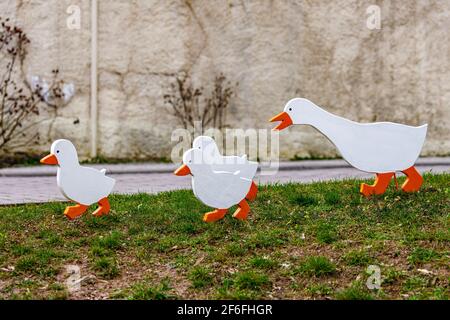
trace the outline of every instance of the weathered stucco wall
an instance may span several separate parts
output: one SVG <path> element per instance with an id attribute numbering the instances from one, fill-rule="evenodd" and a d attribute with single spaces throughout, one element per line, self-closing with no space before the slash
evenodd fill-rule
<path id="1" fill-rule="evenodd" d="M 229 126 L 239 128 L 272 128 L 266 120 L 280 111 L 289 99 L 296 96 L 306 97 L 334 113 L 360 122 L 393 121 L 411 125 L 430 124 L 423 155 L 450 154 L 450 9 L 450 1 L 361 1 L 215 0 L 129 1 L 109 0 L 99 2 L 98 36 L 99 78 L 99 154 L 106 157 L 168 157 L 171 149 L 170 134 L 179 125 L 164 104 L 163 95 L 179 70 L 189 72 L 197 85 L 207 87 L 215 75 L 223 72 L 228 79 L 239 84 L 227 117 Z M 53 67 L 59 67 L 64 80 L 75 84 L 76 95 L 69 105 L 59 110 L 57 117 L 41 125 L 42 146 L 30 146 L 30 149 L 43 150 L 48 148 L 48 141 L 58 137 L 73 139 L 84 156 L 89 153 L 90 22 L 90 0 L 39 0 L 21 1 L 1 0 L 0 15 L 15 18 L 28 34 L 32 42 L 26 65 L 30 74 L 48 75 Z M 333 146 L 312 128 L 296 127 L 280 134 L 281 155 L 285 158 L 315 156 L 333 156 L 337 154 Z M 69 30 L 66 25 L 67 7 L 75 4 L 81 7 L 81 30 Z M 375 3 L 381 7 L 381 30 L 368 30 L 366 8 Z"/>

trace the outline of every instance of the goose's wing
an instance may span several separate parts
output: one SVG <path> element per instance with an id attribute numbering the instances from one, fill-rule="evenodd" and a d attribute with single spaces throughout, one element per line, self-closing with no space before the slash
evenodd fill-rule
<path id="1" fill-rule="evenodd" d="M 223 156 L 217 157 L 215 158 L 213 163 L 211 163 L 211 167 L 213 171 L 224 171 L 233 172 L 240 171 L 244 170 L 246 166 L 248 166 L 250 162 L 247 159 L 247 155 L 242 155 L 244 156 Z"/>
<path id="2" fill-rule="evenodd" d="M 229 175 L 233 175 L 234 176 L 239 174 L 240 172 L 240 170 L 231 171 L 223 170 L 213 170 L 213 174 L 225 176 Z M 225 168 L 228 169 L 230 168 Z"/>
<path id="3" fill-rule="evenodd" d="M 216 173 L 231 174 L 243 178 L 252 180 L 255 175 L 258 167 L 258 162 L 246 161 L 242 163 L 217 164 L 213 164 L 212 167 L 213 172 Z"/>

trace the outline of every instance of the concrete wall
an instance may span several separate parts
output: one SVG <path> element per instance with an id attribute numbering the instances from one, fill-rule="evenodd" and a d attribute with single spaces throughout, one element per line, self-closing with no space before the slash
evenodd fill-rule
<path id="1" fill-rule="evenodd" d="M 207 87 L 215 75 L 222 72 L 233 82 L 239 82 L 236 96 L 232 100 L 227 118 L 229 126 L 239 128 L 271 128 L 267 119 L 279 112 L 290 98 L 297 96 L 306 97 L 332 112 L 356 121 L 393 121 L 411 125 L 430 124 L 423 155 L 442 155 L 450 152 L 450 1 L 380 1 L 210 0 L 100 0 L 99 5 L 98 31 L 99 81 L 99 154 L 106 157 L 168 157 L 171 149 L 170 136 L 173 129 L 179 126 L 164 104 L 163 95 L 179 70 L 189 72 L 197 85 Z M 89 155 L 90 21 L 90 0 L 38 0 L 22 1 L 0 0 L 0 14 L 17 19 L 17 23 L 25 29 L 32 41 L 26 67 L 28 74 L 48 75 L 53 67 L 59 67 L 64 80 L 75 84 L 76 94 L 70 104 L 59 110 L 57 116 L 41 126 L 42 144 L 28 149 L 48 150 L 48 141 L 60 137 L 74 139 L 82 155 Z M 296 127 L 281 133 L 280 143 L 282 158 L 337 155 L 334 146 L 312 128 Z M 381 30 L 370 30 L 366 25 L 366 9 L 371 3 L 381 6 Z M 66 25 L 67 7 L 74 4 L 81 7 L 81 30 L 69 30 Z"/>

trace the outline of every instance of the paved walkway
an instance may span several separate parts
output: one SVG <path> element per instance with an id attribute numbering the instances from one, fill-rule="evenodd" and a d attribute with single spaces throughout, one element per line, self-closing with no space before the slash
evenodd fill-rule
<path id="1" fill-rule="evenodd" d="M 66 200 L 60 193 L 56 185 L 56 168 L 51 166 L 39 166 L 36 167 L 10 168 L 0 169 L 0 205 L 54 201 Z M 190 188 L 190 177 L 179 177 L 172 174 L 178 165 L 168 164 L 138 163 L 140 164 L 124 164 L 88 165 L 97 168 L 107 168 L 107 175 L 116 178 L 116 184 L 113 192 L 121 194 L 131 194 L 140 192 L 153 193 L 170 190 Z M 281 162 L 277 173 L 270 175 L 258 174 L 255 180 L 262 184 L 294 182 L 307 182 L 351 178 L 372 178 L 372 174 L 362 172 L 351 167 L 344 160 L 320 160 L 316 161 L 303 161 Z M 443 158 L 423 158 L 418 160 L 417 167 L 420 172 L 431 172 L 435 173 L 450 172 L 450 157 Z"/>

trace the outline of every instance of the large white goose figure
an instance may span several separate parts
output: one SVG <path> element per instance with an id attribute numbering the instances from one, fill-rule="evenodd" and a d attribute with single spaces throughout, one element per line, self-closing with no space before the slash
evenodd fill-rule
<path id="1" fill-rule="evenodd" d="M 311 125 L 325 135 L 337 148 L 348 163 L 360 170 L 377 174 L 374 185 L 361 184 L 360 192 L 366 196 L 384 193 L 396 171 L 401 171 L 408 177 L 401 188 L 406 192 L 414 192 L 420 189 L 423 179 L 414 166 L 424 143 L 427 131 L 427 124 L 417 127 L 388 122 L 366 123 L 359 123 L 331 114 L 307 99 L 301 98 L 296 98 L 291 100 L 286 104 L 283 112 L 272 118 L 270 122 L 281 121 L 273 130 L 281 130 L 293 124 Z"/>

